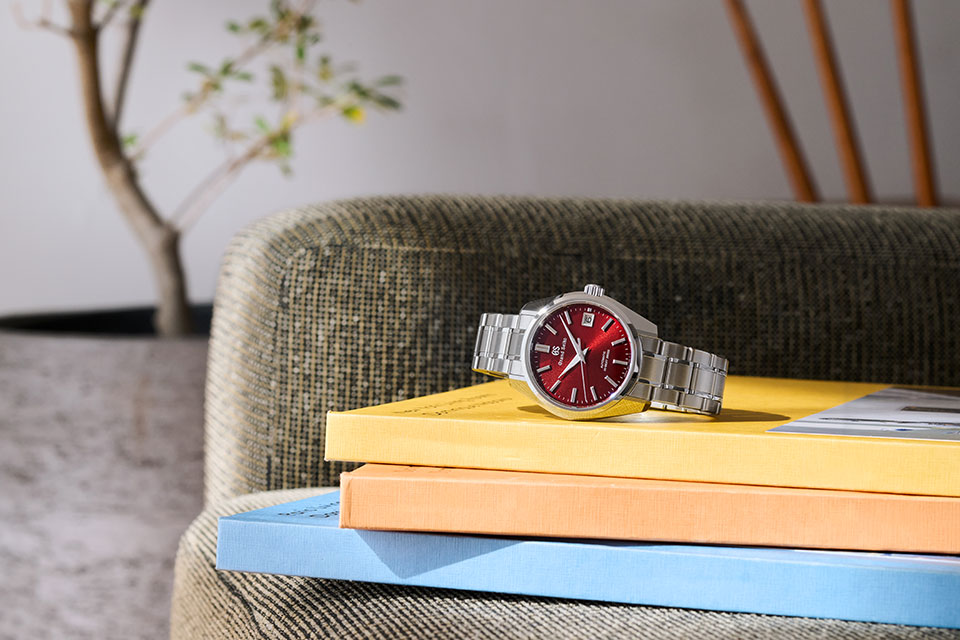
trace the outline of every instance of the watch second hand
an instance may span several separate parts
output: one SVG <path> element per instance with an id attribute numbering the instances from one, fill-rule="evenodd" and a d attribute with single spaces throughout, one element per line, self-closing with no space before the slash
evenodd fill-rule
<path id="1" fill-rule="evenodd" d="M 580 363 L 580 368 L 582 377 L 583 385 L 583 394 L 586 399 L 587 385 L 585 377 L 585 360 L 586 354 L 589 348 L 582 350 L 582 356 Z"/>

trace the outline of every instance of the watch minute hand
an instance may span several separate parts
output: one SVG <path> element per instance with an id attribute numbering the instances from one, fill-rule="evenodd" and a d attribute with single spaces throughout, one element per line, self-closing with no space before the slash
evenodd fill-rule
<path id="1" fill-rule="evenodd" d="M 582 360 L 583 358 L 583 353 L 580 348 L 579 344 L 577 340 L 573 335 L 568 325 L 561 319 L 561 323 L 565 330 L 575 350 L 577 357 Z"/>

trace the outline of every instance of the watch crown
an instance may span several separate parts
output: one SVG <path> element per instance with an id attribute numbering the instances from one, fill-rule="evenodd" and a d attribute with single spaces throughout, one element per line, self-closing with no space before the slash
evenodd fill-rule
<path id="1" fill-rule="evenodd" d="M 600 285 L 594 284 L 587 284 L 584 289 L 584 292 L 589 295 L 600 296 L 604 295 L 605 291 Z"/>

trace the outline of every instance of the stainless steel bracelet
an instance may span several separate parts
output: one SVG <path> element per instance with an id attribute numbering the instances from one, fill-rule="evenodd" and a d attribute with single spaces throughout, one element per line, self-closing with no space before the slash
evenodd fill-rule
<path id="1" fill-rule="evenodd" d="M 524 334 L 530 322 L 531 317 L 512 314 L 485 313 L 481 316 L 472 368 L 488 375 L 502 378 L 513 377 L 518 379 L 523 377 L 522 348 Z"/>
<path id="2" fill-rule="evenodd" d="M 707 352 L 660 339 L 653 336 L 641 334 L 635 336 L 642 349 L 638 380 L 626 395 L 635 398 L 649 400 L 653 409 L 667 409 L 715 416 L 720 410 L 728 366 L 727 359 Z"/>
<path id="3" fill-rule="evenodd" d="M 630 397 L 649 401 L 652 408 L 711 415 L 716 415 L 720 410 L 728 363 L 726 359 L 716 355 L 644 334 L 635 334 L 634 337 L 642 352 L 637 382 L 625 394 Z M 523 315 L 494 313 L 481 316 L 472 368 L 495 377 L 523 379 L 523 336 L 533 318 Z"/>

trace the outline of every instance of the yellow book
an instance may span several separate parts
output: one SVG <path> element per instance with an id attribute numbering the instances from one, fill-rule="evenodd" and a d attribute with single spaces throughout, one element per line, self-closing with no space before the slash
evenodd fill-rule
<path id="1" fill-rule="evenodd" d="M 918 439 L 902 437 L 868 437 L 848 435 L 772 432 L 776 428 L 884 389 L 887 385 L 729 376 L 722 411 L 717 418 L 656 410 L 597 421 L 572 422 L 556 418 L 502 381 L 356 410 L 327 414 L 325 459 L 331 460 L 707 482 L 847 490 L 922 495 L 960 496 L 960 441 Z"/>

